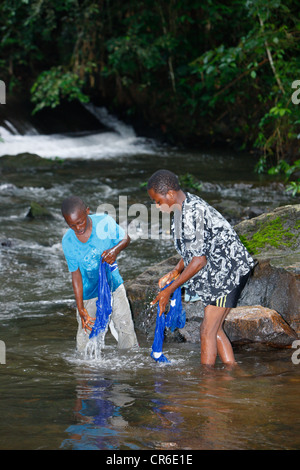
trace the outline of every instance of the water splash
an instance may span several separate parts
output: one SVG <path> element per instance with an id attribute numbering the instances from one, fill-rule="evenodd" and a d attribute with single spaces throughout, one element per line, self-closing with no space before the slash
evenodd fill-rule
<path id="1" fill-rule="evenodd" d="M 100 361 L 102 358 L 102 351 L 104 348 L 106 331 L 102 331 L 98 335 L 91 338 L 89 340 L 86 345 L 84 353 L 84 356 L 85 360 L 93 360 Z"/>

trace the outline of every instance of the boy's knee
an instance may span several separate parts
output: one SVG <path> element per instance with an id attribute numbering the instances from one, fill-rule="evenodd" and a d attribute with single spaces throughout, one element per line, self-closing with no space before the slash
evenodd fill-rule
<path id="1" fill-rule="evenodd" d="M 207 337 L 216 337 L 216 336 L 218 333 L 218 326 L 215 324 L 210 323 L 212 322 L 207 322 L 204 318 L 201 324 L 200 329 L 200 338 Z"/>
<path id="2" fill-rule="evenodd" d="M 208 331 L 207 325 L 205 321 L 206 320 L 203 320 L 200 326 L 200 338 L 202 338 L 202 337 L 207 335 Z"/>

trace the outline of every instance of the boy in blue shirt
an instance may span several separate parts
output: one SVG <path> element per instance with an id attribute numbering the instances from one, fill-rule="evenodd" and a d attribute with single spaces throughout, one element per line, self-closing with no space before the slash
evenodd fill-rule
<path id="1" fill-rule="evenodd" d="M 90 215 L 90 210 L 78 196 L 71 196 L 63 201 L 61 209 L 63 217 L 70 228 L 63 237 L 62 246 L 69 270 L 72 276 L 72 282 L 77 308 L 78 331 L 76 341 L 78 351 L 83 352 L 88 341 L 90 332 L 96 317 L 96 303 L 98 296 L 99 269 L 101 258 L 109 264 L 114 263 L 119 253 L 129 245 L 130 239 L 121 227 L 117 225 L 113 218 L 105 214 L 96 214 Z M 112 312 L 109 325 L 113 335 L 118 342 L 118 347 L 122 349 L 134 347 L 138 345 L 129 304 L 122 278 L 117 268 L 108 274 L 108 280 L 112 294 Z"/>

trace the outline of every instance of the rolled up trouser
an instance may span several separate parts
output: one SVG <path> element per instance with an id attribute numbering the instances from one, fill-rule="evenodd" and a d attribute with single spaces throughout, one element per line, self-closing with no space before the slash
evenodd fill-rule
<path id="1" fill-rule="evenodd" d="M 130 308 L 125 289 L 124 284 L 121 284 L 112 294 L 112 313 L 109 322 L 109 327 L 112 334 L 118 343 L 118 349 L 126 349 L 138 346 L 138 343 L 135 331 Z M 86 333 L 82 326 L 81 318 L 77 309 L 76 315 L 78 323 L 78 327 L 76 341 L 77 350 L 80 352 L 84 352 L 87 343 L 89 339 L 89 329 Z M 96 318 L 96 306 L 97 296 L 96 298 L 90 299 L 84 301 L 84 307 L 91 318 Z"/>

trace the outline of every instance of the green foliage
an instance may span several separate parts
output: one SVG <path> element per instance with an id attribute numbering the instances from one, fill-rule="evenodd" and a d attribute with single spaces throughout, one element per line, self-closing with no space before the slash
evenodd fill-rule
<path id="1" fill-rule="evenodd" d="M 300 178 L 298 178 L 298 181 L 293 181 L 288 184 L 286 188 L 286 191 L 291 193 L 293 196 L 300 195 Z"/>
<path id="2" fill-rule="evenodd" d="M 69 101 L 76 100 L 76 99 L 82 102 L 88 102 L 90 98 L 81 91 L 83 83 L 76 74 L 69 71 L 64 71 L 62 67 L 53 67 L 48 71 L 42 72 L 31 89 L 32 97 L 32 102 L 36 104 L 33 113 L 34 113 L 46 107 L 54 108 L 60 104 L 61 99 L 66 99 Z"/>
<path id="3" fill-rule="evenodd" d="M 300 160 L 295 161 L 293 165 L 291 165 L 284 160 L 280 160 L 277 165 L 269 169 L 268 172 L 269 174 L 276 175 L 282 173 L 286 176 L 287 179 L 289 179 L 293 173 L 297 171 L 299 172 L 300 170 Z"/>
<path id="4" fill-rule="evenodd" d="M 184 173 L 186 174 L 180 175 L 178 177 L 180 185 L 183 189 L 188 190 L 194 190 L 198 192 L 201 191 L 202 184 L 201 186 L 201 184 L 192 174 L 188 173 Z"/>
<path id="5" fill-rule="evenodd" d="M 289 181 L 292 176 L 300 173 L 300 160 L 295 161 L 291 166 L 286 160 L 280 160 L 276 166 L 272 167 L 268 170 L 268 174 L 273 175 L 277 175 L 281 174 L 285 176 L 285 182 L 290 182 L 286 186 L 286 191 L 290 193 L 294 196 L 300 194 L 300 178 L 296 181 Z"/>

